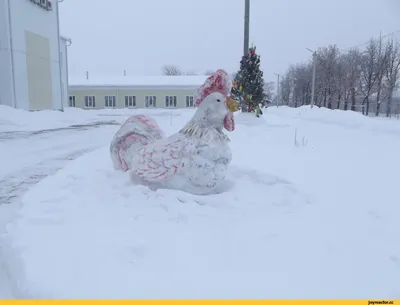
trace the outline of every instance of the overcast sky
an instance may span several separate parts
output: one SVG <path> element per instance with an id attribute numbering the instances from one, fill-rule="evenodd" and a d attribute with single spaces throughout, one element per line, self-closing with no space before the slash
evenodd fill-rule
<path id="1" fill-rule="evenodd" d="M 222 68 L 232 73 L 238 69 L 243 50 L 243 30 L 244 0 L 90 0 L 66 0 L 60 3 L 60 12 L 61 34 L 73 39 L 69 52 L 69 74 L 74 75 L 84 75 L 87 69 L 91 75 L 123 75 L 123 70 L 127 70 L 128 75 L 160 75 L 163 64 L 175 64 L 183 70 L 189 70 L 201 73 L 206 70 Z M 386 34 L 400 29 L 400 0 L 251 0 L 250 42 L 256 46 L 260 57 L 265 80 L 275 80 L 274 73 L 283 73 L 290 64 L 308 60 L 311 54 L 305 48 L 315 49 L 328 44 L 337 44 L 342 50 L 363 43 L 373 36 L 378 37 L 380 32 Z"/>

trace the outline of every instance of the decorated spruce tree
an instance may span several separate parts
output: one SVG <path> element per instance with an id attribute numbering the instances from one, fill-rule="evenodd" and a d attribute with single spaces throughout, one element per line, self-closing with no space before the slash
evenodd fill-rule
<path id="1" fill-rule="evenodd" d="M 257 108 L 260 103 L 263 103 L 264 97 L 264 87 L 263 73 L 260 69 L 260 56 L 256 54 L 256 48 L 252 46 L 249 50 L 248 54 L 243 56 L 240 65 L 240 69 L 237 73 L 234 80 L 232 88 L 231 93 L 232 98 L 239 100 L 241 104 L 242 111 L 251 111 L 256 108 Z"/>

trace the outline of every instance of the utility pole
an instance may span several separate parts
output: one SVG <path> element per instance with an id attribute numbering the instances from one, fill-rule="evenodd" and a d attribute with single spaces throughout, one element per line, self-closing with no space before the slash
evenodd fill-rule
<path id="1" fill-rule="evenodd" d="M 274 73 L 277 77 L 277 91 L 276 104 L 277 108 L 278 106 L 278 102 L 280 98 L 280 89 L 279 91 L 280 85 L 280 74 Z"/>
<path id="2" fill-rule="evenodd" d="M 317 56 L 316 52 L 311 50 L 307 48 L 307 50 L 313 53 L 313 66 L 312 83 L 312 84 L 311 100 L 310 105 L 312 109 L 314 104 L 315 88 L 315 84 L 316 68 L 316 62 Z"/>
<path id="3" fill-rule="evenodd" d="M 249 31 L 250 13 L 250 0 L 245 0 L 245 5 L 244 24 L 244 44 L 243 55 L 247 55 L 248 54 L 249 46 Z"/>

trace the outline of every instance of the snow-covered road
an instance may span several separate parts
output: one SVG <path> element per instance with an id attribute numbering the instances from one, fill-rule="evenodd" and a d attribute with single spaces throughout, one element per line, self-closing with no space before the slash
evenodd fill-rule
<path id="1" fill-rule="evenodd" d="M 19 205 L 19 200 L 29 186 L 38 182 L 47 176 L 51 175 L 71 161 L 87 152 L 94 150 L 109 143 L 112 136 L 117 128 L 118 123 L 111 118 L 109 120 L 85 125 L 77 125 L 64 128 L 50 129 L 35 131 L 11 132 L 0 132 L 0 149 L 2 158 L 1 162 L 0 179 L 0 234 L 3 233 L 6 225 Z M 18 297 L 17 293 L 9 282 L 6 270 L 3 267 L 3 263 L 0 256 L 0 299 Z"/>

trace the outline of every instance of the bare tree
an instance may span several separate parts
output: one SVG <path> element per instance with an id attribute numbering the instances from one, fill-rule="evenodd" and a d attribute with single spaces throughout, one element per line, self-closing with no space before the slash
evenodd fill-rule
<path id="1" fill-rule="evenodd" d="M 208 75 L 209 76 L 214 74 L 214 71 L 212 70 L 206 70 L 204 74 L 204 75 Z"/>
<path id="2" fill-rule="evenodd" d="M 368 116 L 369 112 L 370 100 L 372 94 L 376 92 L 377 87 L 376 85 L 379 78 L 380 72 L 383 69 L 385 62 L 384 58 L 380 59 L 382 51 L 382 45 L 379 40 L 371 39 L 368 46 L 366 50 L 363 54 L 361 62 L 361 68 L 360 91 L 363 95 L 362 106 L 362 113 Z"/>
<path id="3" fill-rule="evenodd" d="M 332 104 L 333 97 L 336 92 L 337 80 L 337 69 L 339 60 L 340 52 L 336 45 L 330 45 L 327 47 L 325 47 L 318 50 L 317 55 L 318 64 L 322 69 L 322 76 L 324 80 L 324 107 L 328 106 L 329 109 L 333 109 Z"/>
<path id="4" fill-rule="evenodd" d="M 387 109 L 386 113 L 387 117 L 391 116 L 392 108 L 393 93 L 399 84 L 400 72 L 400 46 L 399 42 L 394 42 L 392 38 L 388 43 L 386 50 L 387 56 L 387 60 L 385 68 L 386 80 L 385 80 L 388 91 L 387 105 Z"/>
<path id="5" fill-rule="evenodd" d="M 275 100 L 276 96 L 275 91 L 275 83 L 273 82 L 267 82 L 265 83 L 264 84 L 264 90 L 265 96 L 268 101 L 272 101 Z"/>
<path id="6" fill-rule="evenodd" d="M 356 111 L 356 88 L 353 87 L 351 90 L 351 111 Z"/>
<path id="7" fill-rule="evenodd" d="M 362 52 L 357 48 L 351 49 L 342 55 L 335 45 L 319 48 L 317 52 L 317 62 L 314 98 L 316 106 L 356 111 L 361 110 L 363 114 L 368 115 L 372 107 L 376 106 L 374 110 L 376 117 L 380 113 L 383 103 L 387 103 L 386 115 L 390 116 L 394 110 L 392 105 L 396 91 L 400 86 L 400 41 L 395 41 L 393 37 L 385 42 L 381 37 L 377 39 L 371 38 L 366 48 Z M 297 107 L 301 105 L 307 105 L 311 100 L 312 61 L 307 63 L 292 64 L 280 80 L 280 96 L 282 103 L 292 107 Z M 400 113 L 400 103 L 397 107 Z"/>
<path id="8" fill-rule="evenodd" d="M 300 105 L 304 105 L 309 104 L 309 99 L 311 90 L 311 86 L 312 72 L 310 65 L 302 64 L 295 67 L 294 74 L 294 87 L 293 91 L 294 101 L 294 107 L 298 107 Z"/>
<path id="9" fill-rule="evenodd" d="M 353 90 L 354 93 L 360 78 L 360 73 L 361 73 L 360 69 L 361 55 L 360 51 L 357 49 L 351 49 L 348 53 L 341 56 L 341 60 L 343 65 L 343 77 L 342 82 L 343 88 L 344 110 L 348 110 L 349 102 L 352 96 Z M 355 99 L 354 102 L 355 104 Z"/>
<path id="10" fill-rule="evenodd" d="M 377 84 L 376 89 L 377 93 L 376 98 L 376 106 L 375 115 L 378 116 L 380 111 L 380 108 L 382 100 L 383 80 L 385 72 L 386 63 L 388 55 L 389 50 L 388 48 L 384 49 L 383 43 L 382 41 L 382 37 L 379 38 L 378 49 L 377 68 L 376 75 L 377 79 L 376 84 Z M 367 116 L 368 114 L 368 104 L 367 106 Z"/>
<path id="11" fill-rule="evenodd" d="M 292 64 L 287 72 L 286 78 L 288 83 L 289 96 L 288 99 L 288 105 L 296 106 L 295 105 L 295 94 L 294 94 L 296 78 L 296 66 Z"/>
<path id="12" fill-rule="evenodd" d="M 182 73 L 178 66 L 172 65 L 165 65 L 162 67 L 162 71 L 163 75 L 171 76 L 182 75 Z"/>
<path id="13" fill-rule="evenodd" d="M 343 100 L 344 94 L 344 86 L 345 70 L 345 66 L 343 56 L 339 56 L 337 64 L 335 71 L 335 79 L 334 88 L 336 99 L 336 109 L 340 109 L 342 100 Z"/>
<path id="14" fill-rule="evenodd" d="M 287 75 L 283 77 L 282 78 L 280 82 L 280 90 L 279 94 L 280 94 L 281 103 L 285 105 L 289 105 L 290 97 L 290 92 L 291 94 L 290 87 L 290 81 Z"/>

